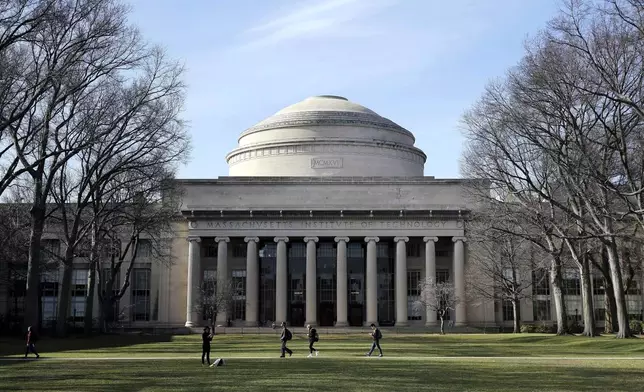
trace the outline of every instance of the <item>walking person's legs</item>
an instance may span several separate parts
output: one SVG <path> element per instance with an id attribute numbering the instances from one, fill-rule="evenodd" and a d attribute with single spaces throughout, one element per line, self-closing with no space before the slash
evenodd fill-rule
<path id="1" fill-rule="evenodd" d="M 377 345 L 376 341 L 373 341 L 372 344 L 370 351 L 367 354 L 367 356 L 371 356 L 371 355 L 375 349 Z"/>
<path id="2" fill-rule="evenodd" d="M 380 346 L 379 341 L 375 341 L 375 345 L 376 345 L 379 351 L 381 357 L 383 355 L 382 350 Z"/>

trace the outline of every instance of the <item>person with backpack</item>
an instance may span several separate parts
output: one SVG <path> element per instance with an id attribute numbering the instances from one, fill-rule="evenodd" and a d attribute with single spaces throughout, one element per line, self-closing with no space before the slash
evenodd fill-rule
<path id="1" fill-rule="evenodd" d="M 41 357 L 40 356 L 36 350 L 35 345 L 36 340 L 37 342 L 37 336 L 35 332 L 33 331 L 31 326 L 29 326 L 27 330 L 26 341 L 26 348 L 25 357 L 26 359 L 30 351 L 31 352 L 35 354 L 37 358 Z"/>
<path id="2" fill-rule="evenodd" d="M 281 345 L 281 354 L 280 358 L 284 358 L 285 357 L 285 353 L 288 352 L 290 358 L 291 355 L 292 356 L 293 351 L 288 348 L 287 346 L 287 342 L 292 339 L 292 334 L 290 330 L 286 327 L 286 322 L 282 322 L 281 327 L 282 325 L 282 332 L 280 337 Z"/>
<path id="3" fill-rule="evenodd" d="M 379 357 L 383 357 L 382 349 L 381 348 L 379 342 L 382 337 L 381 331 L 372 323 L 371 325 L 370 325 L 372 329 L 372 333 L 370 334 L 372 338 L 372 345 L 370 351 L 365 355 L 370 357 L 373 352 L 377 346 L 379 353 L 380 351 Z"/>
<path id="4" fill-rule="evenodd" d="M 319 337 L 317 332 L 315 328 L 314 328 L 309 324 L 308 326 L 307 324 L 308 333 L 307 335 L 309 343 L 309 349 L 310 353 L 307 357 L 312 357 L 313 355 L 314 350 L 316 358 L 320 352 L 312 346 L 317 342 L 319 341 Z"/>

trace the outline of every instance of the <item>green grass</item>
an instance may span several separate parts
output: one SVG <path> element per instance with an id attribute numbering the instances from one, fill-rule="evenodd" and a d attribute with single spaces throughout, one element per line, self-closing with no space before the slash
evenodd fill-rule
<path id="1" fill-rule="evenodd" d="M 520 335 L 386 335 L 382 342 L 385 358 L 364 358 L 364 353 L 370 346 L 368 335 L 322 335 L 317 347 L 322 351 L 319 358 L 304 358 L 308 353 L 305 340 L 299 335 L 288 345 L 295 351 L 292 358 L 279 359 L 279 339 L 274 335 L 217 335 L 213 341 L 211 358 L 222 357 L 229 359 L 227 366 L 214 369 L 204 368 L 200 366 L 200 336 L 102 336 L 94 338 L 44 339 L 37 344 L 43 359 L 36 361 L 0 360 L 0 390 L 61 391 L 252 391 L 425 391 L 615 391 L 640 391 L 644 389 L 644 339 L 617 340 L 611 337 L 589 338 L 530 334 Z M 24 342 L 0 338 L 0 356 L 17 358 L 23 355 Z M 88 359 L 89 358 L 142 358 L 137 360 Z M 172 357 L 171 359 L 143 360 L 147 357 Z"/>

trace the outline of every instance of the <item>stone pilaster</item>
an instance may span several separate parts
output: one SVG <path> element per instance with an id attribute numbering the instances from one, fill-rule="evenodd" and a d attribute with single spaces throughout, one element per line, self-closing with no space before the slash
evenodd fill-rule
<path id="1" fill-rule="evenodd" d="M 425 280 L 428 282 L 436 282 L 436 261 L 435 244 L 438 240 L 438 237 L 424 237 L 423 239 L 425 243 Z M 428 307 L 426 309 L 426 318 L 425 323 L 427 327 L 432 327 L 437 325 L 437 316 L 436 312 Z"/>
<path id="2" fill-rule="evenodd" d="M 409 237 L 395 237 L 394 240 L 396 244 L 395 284 L 396 321 L 395 325 L 399 327 L 403 327 L 408 325 L 407 292 L 407 269 L 406 244 L 409 240 Z"/>
<path id="3" fill-rule="evenodd" d="M 287 321 L 288 289 L 288 275 L 287 252 L 286 242 L 290 241 L 288 237 L 275 237 L 274 240 L 277 244 L 276 257 L 276 319 L 275 321 L 278 325 L 283 322 Z"/>
<path id="4" fill-rule="evenodd" d="M 187 292 L 186 320 L 185 327 L 192 327 L 198 325 L 199 316 L 197 310 L 199 303 L 200 295 L 199 286 L 201 282 L 200 271 L 200 247 L 201 237 L 191 236 L 186 239 L 189 241 L 188 256 Z"/>
<path id="5" fill-rule="evenodd" d="M 349 237 L 336 237 L 335 240 L 337 243 L 337 255 L 336 259 L 337 267 L 337 291 L 336 295 L 337 299 L 337 320 L 335 324 L 336 327 L 344 327 L 348 326 L 348 281 L 347 258 L 347 244 L 349 241 Z"/>
<path id="6" fill-rule="evenodd" d="M 365 241 L 367 244 L 366 281 L 366 296 L 367 308 L 365 325 L 375 324 L 378 325 L 377 298 L 378 283 L 377 276 L 377 242 L 379 242 L 379 237 L 365 237 Z"/>
<path id="7" fill-rule="evenodd" d="M 245 237 L 244 240 L 247 244 L 246 269 L 246 318 L 245 322 L 247 326 L 254 327 L 258 325 L 259 297 L 259 272 L 258 247 L 259 237 Z"/>
<path id="8" fill-rule="evenodd" d="M 305 325 L 317 326 L 317 289 L 316 285 L 317 279 L 316 244 L 319 240 L 318 237 L 305 237 L 304 240 L 306 244 L 306 320 Z"/>

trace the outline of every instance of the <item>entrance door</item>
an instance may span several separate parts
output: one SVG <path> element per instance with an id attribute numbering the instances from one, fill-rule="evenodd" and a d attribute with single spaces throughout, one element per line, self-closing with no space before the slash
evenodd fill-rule
<path id="1" fill-rule="evenodd" d="M 318 317 L 320 326 L 334 326 L 334 310 L 335 304 L 332 302 L 322 302 L 319 304 Z"/>
<path id="2" fill-rule="evenodd" d="M 291 315 L 289 324 L 292 326 L 304 326 L 305 320 L 305 312 L 304 305 L 302 304 L 291 304 Z"/>

